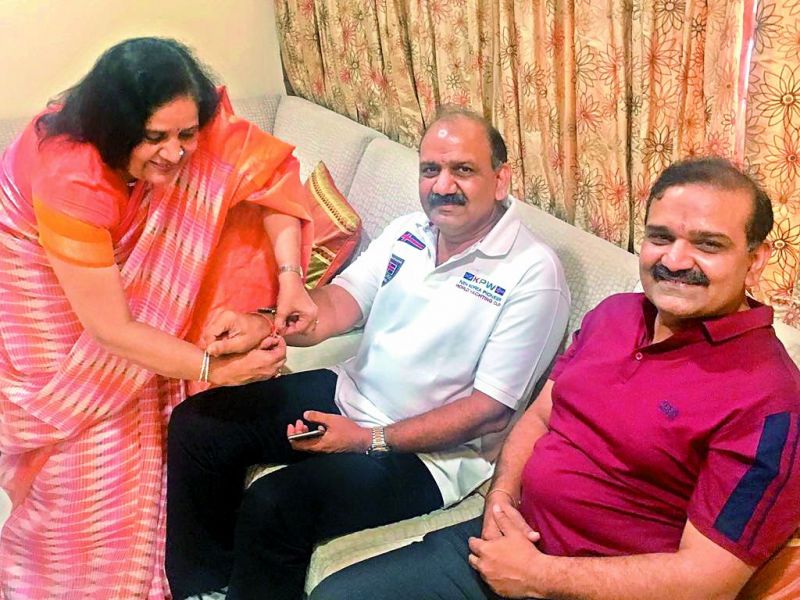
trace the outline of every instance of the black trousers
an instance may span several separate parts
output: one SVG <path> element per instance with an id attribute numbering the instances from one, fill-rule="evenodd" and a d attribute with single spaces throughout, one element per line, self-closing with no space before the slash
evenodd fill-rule
<path id="1" fill-rule="evenodd" d="M 468 538 L 481 536 L 482 516 L 428 534 L 419 542 L 356 564 L 335 573 L 321 582 L 312 592 L 309 600 L 495 600 L 500 599 L 468 564 Z"/>
<path id="2" fill-rule="evenodd" d="M 412 517 L 442 507 L 442 497 L 429 471 L 415 454 L 393 454 L 378 458 L 360 454 L 313 454 L 294 451 L 286 439 L 286 427 L 309 409 L 338 414 L 334 399 L 336 375 L 328 370 L 317 370 L 232 388 L 217 388 L 188 399 L 174 410 L 168 432 L 167 532 L 166 571 L 175 599 L 228 586 L 228 600 L 302 598 L 306 570 L 315 544 L 327 538 Z M 244 479 L 249 466 L 261 463 L 290 463 L 286 467 L 261 478 L 244 490 Z"/>

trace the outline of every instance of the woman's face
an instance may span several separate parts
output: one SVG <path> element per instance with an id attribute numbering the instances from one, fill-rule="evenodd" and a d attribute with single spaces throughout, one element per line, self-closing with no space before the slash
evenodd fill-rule
<path id="1" fill-rule="evenodd" d="M 186 95 L 174 99 L 158 108 L 146 122 L 143 140 L 132 150 L 127 169 L 127 175 L 131 178 L 144 181 L 156 185 L 170 182 L 196 149 L 199 130 L 198 109 L 195 101 Z"/>

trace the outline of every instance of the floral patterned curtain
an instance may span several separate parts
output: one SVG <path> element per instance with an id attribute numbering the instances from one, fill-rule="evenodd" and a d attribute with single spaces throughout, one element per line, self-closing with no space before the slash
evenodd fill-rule
<path id="1" fill-rule="evenodd" d="M 721 154 L 745 162 L 764 183 L 776 203 L 777 224 L 771 238 L 775 247 L 769 269 L 755 293 L 775 305 L 787 321 L 800 324 L 800 292 L 795 286 L 800 250 L 800 177 L 795 178 L 800 116 L 800 0 L 338 0 L 275 0 L 281 50 L 289 85 L 297 94 L 382 131 L 401 143 L 414 147 L 438 104 L 453 103 L 470 107 L 491 119 L 508 143 L 514 195 L 625 248 L 638 249 L 642 231 L 644 203 L 651 182 L 669 162 L 688 155 Z"/>
<path id="2" fill-rule="evenodd" d="M 752 173 L 761 181 L 772 200 L 776 224 L 769 237 L 772 247 L 772 254 L 757 291 L 760 298 L 770 303 L 785 322 L 800 328 L 800 283 L 798 279 L 798 261 L 800 257 L 800 0 L 760 0 L 756 8 L 752 59 L 749 80 L 749 92 L 747 100 L 745 159 Z"/>

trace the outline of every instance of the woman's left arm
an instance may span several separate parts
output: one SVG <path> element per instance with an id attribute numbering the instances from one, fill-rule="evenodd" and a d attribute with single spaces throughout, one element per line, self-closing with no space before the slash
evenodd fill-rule
<path id="1" fill-rule="evenodd" d="M 264 219 L 264 227 L 271 241 L 279 271 L 278 276 L 279 288 L 275 321 L 278 334 L 289 335 L 303 333 L 311 330 L 316 325 L 317 307 L 308 295 L 304 283 L 301 262 L 301 229 L 300 220 L 292 216 L 270 211 Z"/>

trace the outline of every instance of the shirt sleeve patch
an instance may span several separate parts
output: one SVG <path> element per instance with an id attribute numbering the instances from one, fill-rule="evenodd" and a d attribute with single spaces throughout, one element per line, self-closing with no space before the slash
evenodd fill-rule
<path id="1" fill-rule="evenodd" d="M 381 285 L 384 286 L 392 280 L 399 271 L 405 261 L 401 258 L 393 254 L 392 254 L 388 263 L 384 277 Z"/>
<path id="2" fill-rule="evenodd" d="M 714 524 L 715 529 L 732 541 L 738 542 L 770 485 L 779 474 L 782 456 L 787 444 L 791 422 L 791 415 L 787 412 L 768 415 L 765 420 L 754 461 L 739 481 L 723 507 Z"/>

